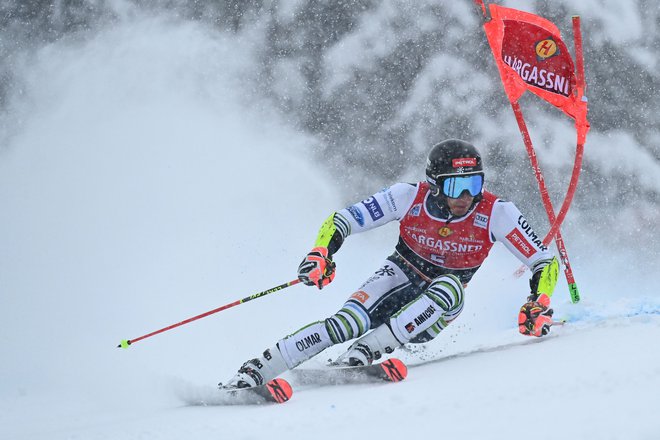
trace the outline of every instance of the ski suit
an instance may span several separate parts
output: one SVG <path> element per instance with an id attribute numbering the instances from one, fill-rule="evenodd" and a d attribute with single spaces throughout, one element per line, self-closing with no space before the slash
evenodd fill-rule
<path id="1" fill-rule="evenodd" d="M 439 210 L 427 182 L 420 182 L 416 184 L 397 183 L 360 202 L 334 213 L 330 218 L 334 236 L 329 247 L 331 254 L 335 252 L 346 237 L 378 227 L 395 220 L 400 222 L 400 235 L 394 252 L 348 299 L 338 312 L 323 321 L 314 322 L 279 341 L 277 346 L 289 368 L 293 368 L 332 345 L 360 337 L 370 330 L 386 324 L 397 341 L 384 344 L 383 351 L 390 352 L 398 346 L 409 342 L 416 343 L 429 341 L 435 337 L 462 312 L 464 301 L 464 288 L 481 265 L 496 241 L 502 242 L 507 249 L 535 273 L 542 270 L 552 259 L 552 255 L 514 204 L 500 199 L 486 191 L 464 216 L 454 217 Z M 377 359 L 382 353 L 375 353 Z"/>

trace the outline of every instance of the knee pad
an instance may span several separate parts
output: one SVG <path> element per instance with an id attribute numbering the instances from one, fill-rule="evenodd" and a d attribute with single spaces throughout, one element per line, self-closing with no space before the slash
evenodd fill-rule
<path id="1" fill-rule="evenodd" d="M 429 296 L 422 294 L 404 307 L 390 318 L 390 326 L 395 337 L 403 343 L 406 343 L 437 323 L 441 320 L 443 311 Z"/>
<path id="2" fill-rule="evenodd" d="M 459 315 L 463 308 L 464 300 L 464 293 L 462 285 L 459 279 L 452 275 L 445 275 L 433 281 L 424 293 L 405 306 L 391 318 L 390 325 L 396 338 L 403 342 L 431 340 Z"/>
<path id="3" fill-rule="evenodd" d="M 464 291 L 463 286 L 459 279 L 453 275 L 444 275 L 435 279 L 428 287 L 424 293 L 436 303 L 444 312 L 444 319 L 448 324 L 455 319 L 462 311 L 464 303 Z"/>
<path id="4" fill-rule="evenodd" d="M 355 338 L 362 336 L 370 329 L 371 321 L 366 311 L 351 302 L 347 302 L 339 312 L 325 320 L 325 325 L 331 339 L 335 343 L 342 343 Z"/>

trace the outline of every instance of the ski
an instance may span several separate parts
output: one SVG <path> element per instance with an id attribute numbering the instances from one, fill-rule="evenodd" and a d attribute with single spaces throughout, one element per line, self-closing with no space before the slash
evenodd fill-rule
<path id="1" fill-rule="evenodd" d="M 256 405 L 274 403 L 286 403 L 292 396 L 293 390 L 290 384 L 285 380 L 280 378 L 276 378 L 261 386 L 244 388 L 222 388 L 198 390 L 189 390 L 182 398 L 188 405 L 195 406 L 249 405 Z"/>
<path id="2" fill-rule="evenodd" d="M 368 383 L 387 382 L 398 382 L 404 380 L 407 375 L 407 367 L 401 360 L 393 358 L 380 363 L 367 366 L 330 366 L 326 368 L 306 369 L 295 369 L 289 372 L 293 379 L 294 386 L 301 386 L 312 385 L 317 386 Z M 291 399 L 293 392 L 292 384 L 281 378 L 276 378 L 261 386 L 245 388 L 188 388 L 179 395 L 188 405 L 195 406 L 254 405 L 277 403 L 283 403 Z"/>
<path id="3" fill-rule="evenodd" d="M 392 358 L 377 364 L 366 366 L 330 366 L 327 368 L 303 369 L 305 368 L 295 369 L 290 372 L 294 381 L 294 385 L 315 385 L 317 386 L 380 382 L 384 381 L 389 382 L 398 382 L 404 380 L 407 375 L 407 367 L 400 359 Z"/>

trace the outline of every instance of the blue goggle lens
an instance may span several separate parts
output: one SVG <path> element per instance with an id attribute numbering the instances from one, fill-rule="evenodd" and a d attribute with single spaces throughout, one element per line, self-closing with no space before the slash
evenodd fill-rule
<path id="1" fill-rule="evenodd" d="M 473 198 L 481 193 L 483 186 L 483 175 L 472 175 L 470 176 L 451 177 L 444 179 L 442 190 L 444 195 L 451 198 L 459 198 L 463 192 L 467 190 Z"/>

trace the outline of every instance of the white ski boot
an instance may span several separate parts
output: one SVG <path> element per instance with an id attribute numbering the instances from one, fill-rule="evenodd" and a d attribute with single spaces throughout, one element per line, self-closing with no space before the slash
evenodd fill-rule
<path id="1" fill-rule="evenodd" d="M 334 363 L 349 366 L 371 365 L 375 360 L 379 360 L 382 357 L 383 353 L 390 354 L 397 348 L 402 345 L 394 336 L 389 327 L 385 323 L 371 332 L 362 337 L 352 344 L 346 353 L 338 358 Z"/>
<path id="2" fill-rule="evenodd" d="M 267 383 L 289 369 L 284 360 L 277 346 L 266 350 L 261 357 L 252 359 L 245 362 L 239 369 L 236 375 L 229 380 L 226 384 L 220 383 L 217 385 L 221 388 L 243 388 L 260 386 Z"/>

